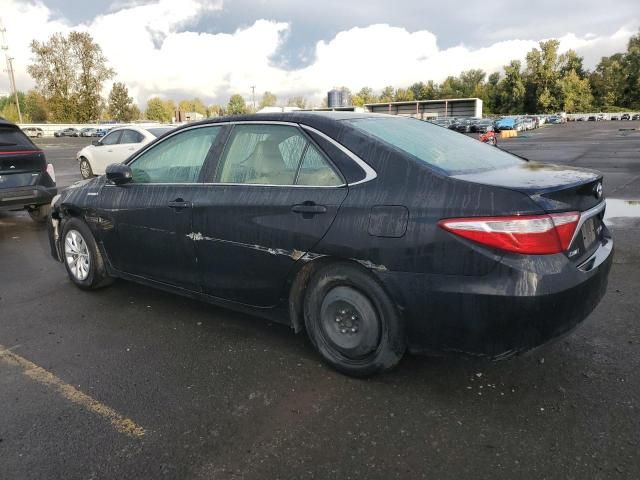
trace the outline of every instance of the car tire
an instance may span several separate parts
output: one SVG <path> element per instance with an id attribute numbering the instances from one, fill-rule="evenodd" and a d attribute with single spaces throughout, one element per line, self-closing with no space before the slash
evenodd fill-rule
<path id="1" fill-rule="evenodd" d="M 113 278 L 109 276 L 106 270 L 105 263 L 89 228 L 83 221 L 77 218 L 71 218 L 64 223 L 61 239 L 61 246 L 62 258 L 69 277 L 73 283 L 81 289 L 90 290 L 101 288 L 113 284 Z"/>
<path id="2" fill-rule="evenodd" d="M 406 349 L 406 340 L 404 330 L 404 324 L 395 307 L 379 282 L 360 267 L 346 263 L 335 263 L 322 268 L 313 275 L 305 292 L 304 311 L 305 326 L 310 340 L 325 362 L 335 369 L 350 376 L 359 377 L 367 377 L 392 368 L 401 360 Z"/>
<path id="3" fill-rule="evenodd" d="M 35 208 L 27 210 L 32 220 L 37 223 L 44 223 L 47 221 L 51 208 L 50 204 L 43 204 Z"/>
<path id="4" fill-rule="evenodd" d="M 79 165 L 81 176 L 84 179 L 89 179 L 95 176 L 94 175 L 90 162 L 86 159 L 87 158 L 82 157 Z"/>
<path id="5" fill-rule="evenodd" d="M 38 138 L 42 138 L 43 134 L 41 133 L 39 133 L 35 136 Z"/>

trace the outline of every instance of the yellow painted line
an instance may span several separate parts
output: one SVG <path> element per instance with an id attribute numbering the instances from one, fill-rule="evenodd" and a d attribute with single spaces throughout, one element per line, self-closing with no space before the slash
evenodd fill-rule
<path id="1" fill-rule="evenodd" d="M 13 366 L 19 367 L 24 375 L 39 383 L 51 388 L 55 390 L 65 398 L 93 413 L 108 420 L 115 430 L 131 437 L 138 438 L 145 435 L 145 430 L 130 419 L 125 417 L 106 405 L 96 400 L 63 381 L 50 372 L 44 369 L 0 345 L 0 361 Z"/>

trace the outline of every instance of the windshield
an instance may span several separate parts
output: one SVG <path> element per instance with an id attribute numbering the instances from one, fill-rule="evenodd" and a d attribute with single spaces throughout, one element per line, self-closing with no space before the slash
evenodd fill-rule
<path id="1" fill-rule="evenodd" d="M 508 167 L 521 163 L 520 159 L 499 149 L 451 130 L 439 128 L 427 122 L 409 118 L 399 118 L 381 117 L 349 120 L 347 122 L 357 129 L 411 155 L 421 161 L 450 175 Z"/>

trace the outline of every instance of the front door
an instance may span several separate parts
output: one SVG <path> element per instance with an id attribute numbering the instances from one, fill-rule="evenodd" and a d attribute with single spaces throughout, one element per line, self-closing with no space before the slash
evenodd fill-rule
<path id="1" fill-rule="evenodd" d="M 289 272 L 294 263 L 313 248 L 326 233 L 347 193 L 347 188 L 340 174 L 314 143 L 296 126 L 261 124 L 239 124 L 233 128 L 209 185 L 194 200 L 193 233 L 204 292 L 214 296 L 250 305 L 271 306 L 277 303 Z"/>
<path id="2" fill-rule="evenodd" d="M 122 133 L 122 130 L 116 130 L 107 134 L 100 140 L 98 145 L 94 146 L 92 153 L 92 168 L 94 173 L 100 175 L 105 173 L 105 169 L 109 164 L 114 163 L 113 159 L 114 149 L 118 148 L 118 143 Z"/>
<path id="3" fill-rule="evenodd" d="M 108 184 L 101 189 L 98 201 L 100 217 L 104 219 L 101 238 L 110 262 L 118 271 L 183 288 L 196 291 L 200 290 L 194 244 L 191 238 L 193 205 L 194 200 L 202 188 L 201 171 L 221 127 L 204 126 L 180 131 L 153 146 L 129 162 L 133 175 L 133 182 L 119 186 Z"/>

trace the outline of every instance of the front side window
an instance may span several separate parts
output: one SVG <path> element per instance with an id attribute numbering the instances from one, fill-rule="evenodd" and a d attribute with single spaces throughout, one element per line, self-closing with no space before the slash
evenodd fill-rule
<path id="1" fill-rule="evenodd" d="M 329 186 L 342 184 L 340 177 L 321 154 L 296 127 L 279 125 L 236 125 L 233 130 L 217 171 L 215 182 L 220 183 L 278 185 L 306 185 Z M 325 173 L 317 173 L 320 169 Z"/>
<path id="2" fill-rule="evenodd" d="M 196 183 L 201 169 L 214 142 L 222 127 L 218 126 L 189 129 L 178 133 L 155 145 L 144 152 L 129 164 L 132 171 L 134 183 Z"/>
<path id="3" fill-rule="evenodd" d="M 121 135 L 122 131 L 115 131 L 105 135 L 101 141 L 102 145 L 112 145 L 117 144 Z"/>
<path id="4" fill-rule="evenodd" d="M 381 117 L 379 118 L 363 118 L 346 121 L 353 127 L 390 145 L 437 169 L 452 175 L 470 172 L 504 168 L 522 163 L 522 160 L 506 152 L 450 130 L 441 129 L 427 122 L 414 119 L 395 117 Z"/>

